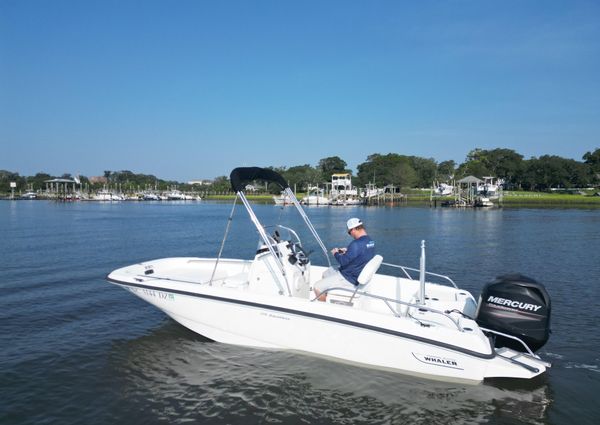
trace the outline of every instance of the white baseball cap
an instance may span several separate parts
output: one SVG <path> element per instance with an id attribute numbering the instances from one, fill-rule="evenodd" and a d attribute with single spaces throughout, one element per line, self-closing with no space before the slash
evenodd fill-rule
<path id="1" fill-rule="evenodd" d="M 363 224 L 361 220 L 357 218 L 350 218 L 347 222 L 347 226 L 348 230 L 350 230 L 354 228 Z"/>

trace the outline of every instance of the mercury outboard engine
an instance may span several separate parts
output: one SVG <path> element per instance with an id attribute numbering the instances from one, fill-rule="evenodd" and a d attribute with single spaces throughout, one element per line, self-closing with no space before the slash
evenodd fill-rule
<path id="1" fill-rule="evenodd" d="M 519 274 L 499 276 L 495 281 L 487 284 L 483 289 L 479 299 L 476 320 L 479 326 L 517 337 L 526 343 L 532 351 L 538 350 L 547 342 L 550 332 L 550 317 L 551 307 L 550 298 L 544 286 L 532 279 Z M 525 348 L 518 341 L 495 334 L 495 347 L 506 347 L 525 352 Z"/>

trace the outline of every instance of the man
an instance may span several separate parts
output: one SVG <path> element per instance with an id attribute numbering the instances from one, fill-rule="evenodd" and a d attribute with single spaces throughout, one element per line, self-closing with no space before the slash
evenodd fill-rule
<path id="1" fill-rule="evenodd" d="M 322 292 L 329 288 L 338 287 L 346 288 L 354 290 L 358 284 L 358 277 L 364 267 L 375 255 L 375 243 L 368 235 L 361 220 L 357 218 L 352 218 L 347 221 L 348 234 L 354 239 L 347 248 L 335 248 L 330 251 L 341 266 L 338 269 L 330 268 L 324 272 L 323 279 L 315 283 L 314 290 L 319 301 L 326 301 L 327 293 L 322 294 Z"/>

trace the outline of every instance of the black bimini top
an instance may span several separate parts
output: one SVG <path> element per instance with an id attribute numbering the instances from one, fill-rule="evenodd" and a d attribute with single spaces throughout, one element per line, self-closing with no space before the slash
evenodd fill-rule
<path id="1" fill-rule="evenodd" d="M 284 190 L 288 185 L 284 178 L 278 173 L 270 169 L 255 167 L 240 167 L 233 170 L 230 175 L 231 186 L 234 192 L 244 191 L 245 185 L 255 180 L 259 180 L 276 183 Z"/>

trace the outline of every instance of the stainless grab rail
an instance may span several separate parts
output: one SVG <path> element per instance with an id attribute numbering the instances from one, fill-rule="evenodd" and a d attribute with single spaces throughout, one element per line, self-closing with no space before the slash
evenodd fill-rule
<path id="1" fill-rule="evenodd" d="M 445 312 L 423 305 L 410 303 L 390 298 L 372 294 L 362 291 L 358 291 L 347 288 L 339 287 L 325 289 L 320 295 L 327 294 L 332 291 L 341 291 L 348 292 L 352 294 L 357 294 L 382 301 L 383 301 L 395 317 L 401 317 L 401 315 L 395 312 L 393 308 L 390 306 L 389 301 L 400 305 L 404 305 L 410 308 L 422 309 L 443 316 L 452 322 L 460 332 L 464 332 L 464 330 L 460 325 L 459 320 L 455 319 Z M 316 296 L 311 302 L 317 300 Z M 417 321 L 420 319 L 412 317 Z"/>
<path id="2" fill-rule="evenodd" d="M 408 279 L 415 280 L 407 271 L 408 270 L 416 272 L 420 272 L 420 270 L 414 268 L 383 262 L 382 265 L 394 268 L 398 268 L 402 270 Z M 459 289 L 455 282 L 448 276 L 426 271 L 425 274 L 445 279 L 452 284 L 454 288 Z"/>
<path id="3" fill-rule="evenodd" d="M 515 340 L 521 344 L 527 351 L 531 356 L 537 359 L 538 358 L 523 340 L 515 336 L 507 334 L 487 328 L 481 327 L 480 328 L 482 331 L 487 332 L 501 336 Z"/>

